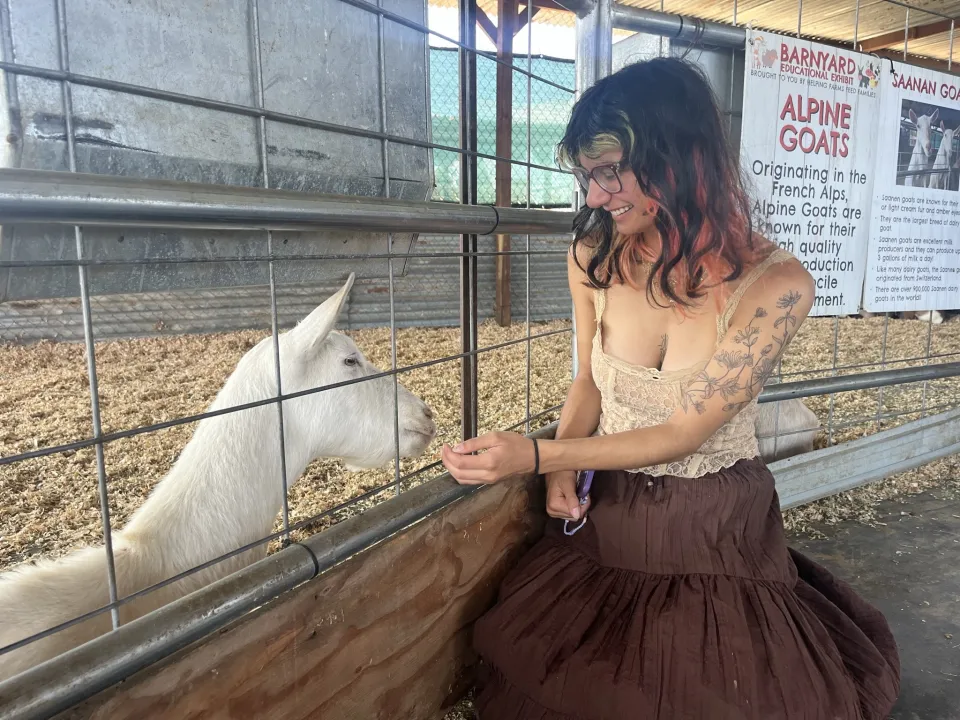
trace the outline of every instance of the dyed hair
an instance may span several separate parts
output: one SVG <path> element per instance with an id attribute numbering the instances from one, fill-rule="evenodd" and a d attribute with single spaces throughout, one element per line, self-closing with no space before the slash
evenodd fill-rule
<path id="1" fill-rule="evenodd" d="M 591 248 L 589 262 L 584 270 L 592 286 L 605 289 L 616 279 L 636 287 L 636 268 L 643 260 L 654 264 L 647 282 L 647 294 L 655 303 L 654 286 L 683 310 L 713 286 L 738 278 L 746 260 L 755 253 L 749 200 L 743 186 L 739 165 L 733 158 L 717 104 L 709 84 L 697 68 L 678 58 L 658 58 L 629 65 L 586 90 L 576 104 L 557 153 L 562 164 L 576 166 L 581 155 L 594 159 L 607 152 L 622 150 L 624 167 L 634 172 L 641 190 L 656 204 L 655 224 L 663 241 L 660 249 L 646 247 L 641 236 L 618 236 L 610 212 L 583 206 L 574 218 L 574 254 L 582 242 Z"/>

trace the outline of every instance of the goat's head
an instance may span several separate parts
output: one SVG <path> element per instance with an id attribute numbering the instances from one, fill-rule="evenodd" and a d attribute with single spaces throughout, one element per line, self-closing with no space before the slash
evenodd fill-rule
<path id="1" fill-rule="evenodd" d="M 916 127 L 916 143 L 920 148 L 925 156 L 929 157 L 931 153 L 931 128 L 938 118 L 939 110 L 935 110 L 932 115 L 925 115 L 917 116 L 913 109 L 909 109 L 909 117 Z"/>
<path id="2" fill-rule="evenodd" d="M 942 135 L 941 146 L 946 149 L 946 155 L 949 160 L 953 155 L 953 142 L 957 132 L 960 128 L 947 128 L 941 119 L 940 126 Z"/>
<path id="3" fill-rule="evenodd" d="M 372 365 L 349 337 L 333 330 L 342 307 L 355 280 L 353 273 L 339 291 L 325 301 L 292 329 L 280 335 L 280 362 L 283 394 L 288 395 L 326 386 L 336 386 L 283 401 L 285 434 L 289 449 L 307 461 L 318 457 L 341 458 L 350 469 L 379 468 L 396 456 L 395 427 L 394 379 L 389 375 L 366 380 L 362 378 L 380 374 L 381 370 Z M 402 458 L 417 457 L 423 453 L 437 434 L 432 412 L 426 403 L 398 383 L 397 396 L 399 403 L 399 451 Z M 263 386 L 275 388 L 275 366 L 272 338 L 267 337 L 247 355 L 255 363 Z"/>

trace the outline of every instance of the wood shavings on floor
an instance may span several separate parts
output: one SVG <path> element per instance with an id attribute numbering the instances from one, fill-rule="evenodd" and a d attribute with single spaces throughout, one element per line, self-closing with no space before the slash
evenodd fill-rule
<path id="1" fill-rule="evenodd" d="M 243 353 L 269 332 L 245 331 L 223 334 L 136 339 L 98 343 L 96 352 L 104 433 L 133 428 L 203 412 Z M 0 466 L 0 568 L 39 556 L 57 556 L 83 544 L 102 542 L 94 449 L 87 448 Z M 83 344 L 43 342 L 31 345 L 0 344 L 0 457 L 90 437 L 91 413 Z M 835 365 L 841 374 L 921 365 L 928 346 L 933 354 L 960 353 L 960 321 L 933 326 L 918 321 L 873 319 L 810 319 L 804 324 L 782 365 L 783 381 L 828 376 Z M 898 388 L 854 392 L 807 399 L 825 427 L 834 424 L 833 442 L 842 442 L 920 417 L 919 413 L 894 415 L 926 407 L 931 411 L 958 404 L 960 381 L 950 379 Z M 108 443 L 105 453 L 112 526 L 121 527 L 175 460 L 195 428 L 191 423 Z M 389 484 L 394 478 L 392 467 L 376 472 L 347 473 L 338 462 L 313 463 L 288 496 L 292 523 L 326 514 L 293 535 L 297 540 L 393 496 L 392 487 L 344 509 L 330 510 L 364 493 Z M 956 460 L 949 457 L 923 468 L 785 513 L 788 529 L 799 529 L 813 522 L 830 522 L 851 517 L 872 521 L 871 507 L 880 499 L 934 487 L 952 488 L 956 483 Z M 513 426 L 526 418 L 527 345 L 523 342 L 478 355 L 480 431 Z M 549 334 L 530 343 L 530 411 L 533 415 L 562 404 L 570 381 L 571 338 L 569 321 L 532 324 L 531 335 Z M 404 475 L 438 461 L 441 444 L 460 440 L 460 360 L 402 373 L 401 382 L 432 405 L 441 433 L 422 458 L 400 464 Z M 460 353 L 460 330 L 444 328 L 398 329 L 397 348 L 399 367 Z M 390 368 L 390 333 L 387 327 L 350 332 L 370 360 L 383 369 Z M 489 347 L 526 337 L 523 323 L 504 329 L 488 321 L 480 327 L 480 346 Z M 436 468 L 403 484 L 407 487 L 437 475 L 443 468 Z M 534 429 L 557 419 L 556 410 L 534 421 Z M 817 442 L 821 447 L 831 440 L 825 430 Z M 840 341 L 834 358 L 834 334 Z M 886 415 L 877 423 L 878 407 Z"/>

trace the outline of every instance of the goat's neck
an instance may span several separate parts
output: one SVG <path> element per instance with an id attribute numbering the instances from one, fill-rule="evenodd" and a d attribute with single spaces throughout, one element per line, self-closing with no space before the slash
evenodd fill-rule
<path id="1" fill-rule="evenodd" d="M 916 167 L 924 165 L 927 161 L 927 156 L 923 149 L 919 137 L 913 148 L 913 151 L 911 157 L 911 166 Z"/>
<path id="2" fill-rule="evenodd" d="M 228 552 L 269 534 L 282 503 L 283 493 L 279 445 L 279 428 L 276 406 L 269 405 L 203 420 L 175 464 L 123 531 L 126 536 L 138 535 L 169 546 L 173 537 L 196 548 L 196 556 L 189 559 L 201 561 L 214 552 Z M 286 445 L 288 488 L 301 476 L 310 460 L 296 444 L 288 441 Z M 211 409 L 247 402 L 251 398 L 219 397 Z"/>

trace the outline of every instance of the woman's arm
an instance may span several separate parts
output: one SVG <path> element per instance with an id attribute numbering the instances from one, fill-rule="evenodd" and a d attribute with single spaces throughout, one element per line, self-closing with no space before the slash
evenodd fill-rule
<path id="1" fill-rule="evenodd" d="M 584 438 L 590 436 L 599 424 L 601 405 L 600 393 L 593 380 L 591 362 L 593 340 L 597 327 L 593 290 L 584 284 L 587 275 L 577 265 L 571 249 L 567 257 L 568 285 L 573 300 L 577 331 L 576 337 L 578 360 L 577 373 L 568 391 L 561 413 L 556 434 L 556 439 Z M 581 249 L 581 264 L 586 264 L 586 251 Z"/>
<path id="2" fill-rule="evenodd" d="M 579 362 L 576 375 L 569 389 L 562 409 L 555 437 L 559 439 L 583 438 L 591 436 L 598 426 L 601 412 L 601 397 L 592 377 L 592 347 L 597 328 L 595 303 L 593 290 L 585 283 L 587 277 L 575 260 L 572 248 L 568 256 L 568 283 L 573 302 L 577 330 L 576 339 Z M 546 496 L 546 512 L 552 517 L 564 519 L 578 519 L 586 508 L 581 508 L 576 491 L 576 475 L 574 471 L 545 472 Z M 580 245 L 580 264 L 585 265 L 588 260 L 589 250 Z"/>
<path id="3" fill-rule="evenodd" d="M 546 473 L 567 470 L 615 470 L 663 464 L 687 457 L 759 394 L 785 348 L 795 335 L 813 304 L 815 289 L 813 279 L 798 262 L 792 261 L 772 268 L 744 295 L 730 324 L 730 329 L 703 371 L 684 387 L 682 401 L 668 420 L 660 425 L 596 437 L 570 438 L 539 442 L 539 470 Z M 514 433 L 491 433 L 461 444 L 454 450 L 442 449 L 444 464 L 458 481 L 466 483 L 489 483 L 534 469 L 534 449 L 531 441 Z M 488 451 L 475 457 L 469 454 L 482 450 Z"/>

